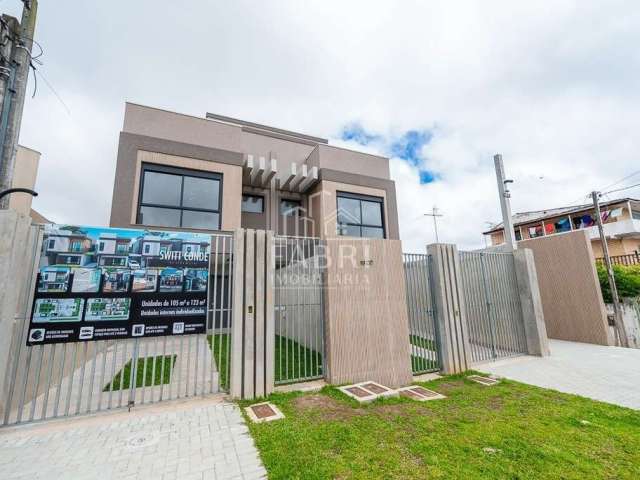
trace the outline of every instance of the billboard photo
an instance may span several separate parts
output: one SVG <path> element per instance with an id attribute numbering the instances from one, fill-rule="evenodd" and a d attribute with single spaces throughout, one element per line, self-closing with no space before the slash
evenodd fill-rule
<path id="1" fill-rule="evenodd" d="M 49 225 L 45 228 L 27 345 L 122 338 L 202 333 L 206 332 L 207 295 L 209 271 L 210 236 L 197 233 L 157 231 L 69 225 Z"/>

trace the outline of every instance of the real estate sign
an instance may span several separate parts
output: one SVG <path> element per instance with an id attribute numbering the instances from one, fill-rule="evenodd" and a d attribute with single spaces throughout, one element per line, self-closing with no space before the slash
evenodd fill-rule
<path id="1" fill-rule="evenodd" d="M 208 272 L 211 237 L 203 234 L 63 225 L 48 225 L 45 230 L 27 341 L 27 345 L 102 340 L 123 338 L 194 334 L 206 332 Z"/>

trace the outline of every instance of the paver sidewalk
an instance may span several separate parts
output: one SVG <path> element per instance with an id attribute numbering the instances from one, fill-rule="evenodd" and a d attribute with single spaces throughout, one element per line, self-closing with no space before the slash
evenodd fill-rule
<path id="1" fill-rule="evenodd" d="M 520 357 L 492 363 L 485 363 L 473 366 L 477 370 L 495 374 L 528 384 L 549 388 L 635 409 L 640 409 L 640 349 L 630 349 L 556 340 L 550 340 L 551 356 L 542 358 L 538 357 Z"/>
<path id="2" fill-rule="evenodd" d="M 0 477 L 5 480 L 30 479 L 151 479 L 158 480 L 181 479 L 249 479 L 266 478 L 266 473 L 238 406 L 224 401 L 220 396 L 176 401 L 137 408 L 131 412 L 123 411 L 101 413 L 94 415 L 0 429 Z"/>

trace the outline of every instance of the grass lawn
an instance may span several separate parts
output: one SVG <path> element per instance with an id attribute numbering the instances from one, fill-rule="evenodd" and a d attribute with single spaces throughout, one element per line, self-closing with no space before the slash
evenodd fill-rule
<path id="1" fill-rule="evenodd" d="M 164 357 L 161 355 L 154 357 L 146 357 L 138 358 L 136 373 L 136 388 L 142 387 L 144 381 L 144 386 L 155 386 L 169 383 L 172 368 L 175 363 L 177 356 L 165 355 Z M 113 385 L 113 391 L 124 389 L 128 389 L 130 386 L 132 361 L 130 359 L 119 372 L 114 377 L 112 381 Z M 111 382 L 105 386 L 103 391 L 111 391 Z M 155 358 L 155 378 L 153 366 Z M 145 358 L 146 360 L 146 371 L 145 368 Z"/>
<path id="2" fill-rule="evenodd" d="M 249 424 L 271 479 L 386 479 L 390 478 L 445 479 L 507 478 L 512 479 L 636 479 L 640 478 L 640 412 L 507 380 L 489 388 L 474 383 L 461 376 L 453 376 L 422 384 L 446 395 L 447 399 L 421 403 L 402 398 L 381 400 L 362 407 L 333 388 L 327 387 L 319 393 L 277 393 L 269 399 L 279 406 L 286 416 L 284 420 L 261 424 Z"/>
<path id="3" fill-rule="evenodd" d="M 288 380 L 295 381 L 300 378 L 307 377 L 318 376 L 322 375 L 322 354 L 304 346 L 295 341 L 283 336 L 276 335 L 275 340 L 275 378 L 276 382 L 287 382 Z"/>
<path id="4" fill-rule="evenodd" d="M 209 346 L 212 349 L 214 357 L 219 374 L 219 378 L 220 388 L 227 391 L 229 387 L 228 380 L 228 369 L 230 342 L 230 334 L 223 334 L 207 335 Z"/>

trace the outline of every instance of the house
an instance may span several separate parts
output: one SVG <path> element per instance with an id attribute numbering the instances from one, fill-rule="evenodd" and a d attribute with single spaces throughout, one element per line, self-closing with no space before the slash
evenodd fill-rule
<path id="1" fill-rule="evenodd" d="M 85 266 L 92 262 L 93 257 L 92 246 L 92 239 L 80 230 L 52 229 L 43 240 L 43 247 L 51 265 Z"/>
<path id="2" fill-rule="evenodd" d="M 128 258 L 130 239 L 126 238 L 120 238 L 114 233 L 101 233 L 98 238 L 97 242 L 96 251 L 97 262 L 99 266 L 114 267 L 124 267 L 128 266 Z"/>
<path id="3" fill-rule="evenodd" d="M 19 145 L 17 146 L 12 183 L 12 188 L 25 188 L 34 189 L 36 182 L 41 153 L 33 149 Z M 19 194 L 12 194 L 9 198 L 9 208 L 22 214 L 31 216 L 33 223 L 42 224 L 53 223 L 31 207 L 33 196 L 21 193 Z"/>
<path id="4" fill-rule="evenodd" d="M 279 234 L 313 236 L 325 238 L 344 236 L 399 239 L 395 183 L 390 179 L 389 158 L 350 150 L 330 145 L 327 139 L 210 113 L 201 118 L 134 104 L 126 103 L 123 128 L 120 134 L 110 222 L 112 227 L 205 231 L 229 231 L 240 227 L 272 230 Z M 350 215 L 335 215 L 340 208 Z M 150 245 L 149 252 L 139 251 L 142 256 L 152 254 Z"/>
<path id="5" fill-rule="evenodd" d="M 134 240 L 131 246 L 131 251 L 129 259 L 139 263 L 139 265 L 143 267 L 147 266 L 147 260 L 154 258 L 159 258 L 161 254 L 171 251 L 181 251 L 181 241 L 167 237 L 154 234 L 146 234 Z"/>
<path id="6" fill-rule="evenodd" d="M 593 204 L 584 205 L 554 208 L 545 210 L 517 213 L 513 217 L 516 240 L 522 240 L 561 233 L 581 229 L 587 229 L 596 259 L 603 256 L 602 249 L 598 228 L 596 224 Z M 640 201 L 629 197 L 601 202 L 601 214 L 610 255 L 615 256 L 622 256 L 640 253 Z M 505 243 L 503 226 L 501 222 L 483 234 L 491 239 L 492 246 Z"/>

